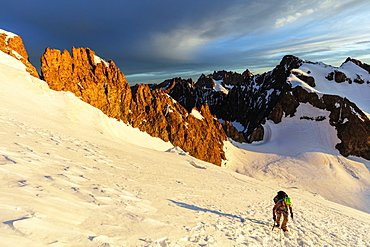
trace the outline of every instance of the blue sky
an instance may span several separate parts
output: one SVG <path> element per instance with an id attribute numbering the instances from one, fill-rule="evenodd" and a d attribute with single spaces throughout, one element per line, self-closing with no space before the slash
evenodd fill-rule
<path id="1" fill-rule="evenodd" d="M 126 76 L 130 84 L 156 82 L 175 77 L 192 78 L 196 80 L 202 73 L 208 74 L 216 70 L 226 70 L 242 72 L 247 68 L 255 74 L 268 71 L 277 65 L 284 55 L 292 54 L 307 60 L 338 66 L 349 56 L 370 64 L 370 1 L 366 0 L 312 0 L 308 1 L 274 0 L 258 1 L 243 0 L 196 0 L 134 0 L 65 0 L 61 1 L 47 0 L 14 0 L 2 2 L 0 10 L 0 28 L 20 35 L 23 39 L 32 63 L 39 67 L 39 60 L 46 47 L 69 50 L 73 47 L 88 47 L 95 51 L 97 55 L 107 60 L 111 58 Z"/>

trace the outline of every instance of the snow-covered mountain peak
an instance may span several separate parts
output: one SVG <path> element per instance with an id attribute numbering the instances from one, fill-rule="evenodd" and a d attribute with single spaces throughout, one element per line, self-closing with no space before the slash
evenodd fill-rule
<path id="1" fill-rule="evenodd" d="M 0 51 L 5 53 L 15 58 L 20 61 L 25 65 L 24 69 L 32 75 L 37 78 L 39 78 L 38 72 L 37 71 L 35 67 L 29 62 L 28 58 L 28 54 L 25 48 L 22 40 L 20 36 L 17 35 L 7 31 L 0 29 Z"/>
<path id="2" fill-rule="evenodd" d="M 10 39 L 15 37 L 19 35 L 17 35 L 11 32 L 3 30 L 4 29 L 0 29 L 0 34 L 5 34 L 6 36 L 6 37 L 5 41 L 8 42 L 9 40 Z"/>
<path id="3" fill-rule="evenodd" d="M 351 61 L 349 60 L 337 68 L 323 64 L 317 63 L 304 63 L 297 69 L 292 71 L 298 71 L 303 74 L 312 77 L 315 82 L 315 86 L 311 89 L 322 94 L 338 95 L 344 98 L 344 97 L 355 103 L 368 115 L 370 111 L 370 76 L 369 72 Z M 306 88 L 305 85 L 302 86 Z"/>

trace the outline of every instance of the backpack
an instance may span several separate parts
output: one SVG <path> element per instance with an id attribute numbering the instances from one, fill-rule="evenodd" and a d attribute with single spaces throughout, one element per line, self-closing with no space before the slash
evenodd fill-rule
<path id="1" fill-rule="evenodd" d="M 283 191 L 279 191 L 278 193 L 274 198 L 274 200 L 273 198 L 275 204 L 280 200 L 285 198 L 289 196 Z"/>
<path id="2" fill-rule="evenodd" d="M 287 212 L 288 208 L 287 204 L 288 205 L 290 205 L 292 202 L 291 198 L 283 191 L 279 191 L 277 195 L 273 198 L 275 204 L 280 201 L 282 205 L 277 209 L 280 211 L 282 211 Z"/>

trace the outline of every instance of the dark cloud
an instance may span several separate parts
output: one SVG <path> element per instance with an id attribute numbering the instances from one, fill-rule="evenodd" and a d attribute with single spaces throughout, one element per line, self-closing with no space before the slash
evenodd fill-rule
<path id="1" fill-rule="evenodd" d="M 307 59 L 332 56 L 332 60 L 351 52 L 358 54 L 359 47 L 368 48 L 366 41 L 370 40 L 368 11 L 370 4 L 367 0 L 320 1 L 278 0 L 259 1 L 235 0 L 205 0 L 199 1 L 157 0 L 119 0 L 102 1 L 88 0 L 65 0 L 61 1 L 39 0 L 19 0 L 2 3 L 0 10 L 0 28 L 16 33 L 24 39 L 31 61 L 38 66 L 39 59 L 46 47 L 69 49 L 73 47 L 89 47 L 104 59 L 112 59 L 128 77 L 131 83 L 153 81 L 159 81 L 176 76 L 196 77 L 200 74 L 222 69 L 231 70 L 243 70 L 250 67 L 257 72 L 275 66 L 285 54 L 303 55 Z"/>

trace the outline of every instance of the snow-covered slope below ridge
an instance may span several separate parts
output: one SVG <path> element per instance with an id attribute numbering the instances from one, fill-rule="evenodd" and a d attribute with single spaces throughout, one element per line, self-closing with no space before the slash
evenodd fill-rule
<path id="1" fill-rule="evenodd" d="M 311 76 L 315 79 L 316 86 L 313 88 L 292 75 L 290 80 L 294 86 L 299 85 L 308 89 L 308 90 L 315 91 L 320 94 L 330 94 L 345 97 L 356 104 L 367 116 L 370 116 L 370 84 L 365 82 L 370 82 L 370 75 L 367 71 L 353 63 L 352 61 L 347 61 L 337 68 L 320 63 L 304 63 L 300 68 L 295 70 L 296 71 L 304 75 Z M 347 82 L 338 83 L 333 80 L 329 80 L 326 78 L 332 71 L 339 71 L 345 74 L 352 82 L 351 84 Z M 361 79 L 366 83 L 360 84 L 354 82 L 357 79 Z"/>
<path id="2" fill-rule="evenodd" d="M 294 117 L 284 117 L 281 123 L 275 124 L 271 121 L 267 121 L 264 125 L 265 134 L 264 141 L 251 144 L 234 144 L 245 150 L 243 156 L 231 145 L 227 154 L 229 168 L 238 172 L 264 181 L 273 179 L 278 186 L 299 188 L 319 194 L 329 200 L 370 212 L 370 161 L 360 158 L 351 156 L 347 158 L 340 155 L 335 146 L 339 141 L 335 128 L 329 124 L 329 111 L 316 108 L 307 103 L 301 103 Z M 370 74 L 350 61 L 345 63 L 339 69 L 320 63 L 303 63 L 301 67 L 292 71 L 303 75 L 312 76 L 315 80 L 316 87 L 311 87 L 292 73 L 287 79 L 294 87 L 299 86 L 304 88 L 308 91 L 317 93 L 318 95 L 329 94 L 345 97 L 356 104 L 368 117 L 370 110 L 370 84 L 365 83 L 370 80 Z M 353 81 L 356 77 L 362 79 L 366 82 L 362 84 L 344 82 L 340 83 L 326 79 L 326 76 L 335 70 L 341 71 Z M 325 119 L 322 121 L 314 121 L 314 119 Z"/>
<path id="3" fill-rule="evenodd" d="M 0 52 L 0 134 L 0 204 L 2 209 L 0 213 L 0 246 L 184 246 L 277 246 L 280 242 L 285 246 L 368 246 L 370 222 L 369 214 L 328 201 L 317 195 L 298 188 L 280 187 L 275 181 L 264 182 L 194 159 L 161 140 L 151 137 L 115 120 L 108 118 L 99 111 L 67 92 L 54 92 L 47 87 L 46 83 L 29 75 L 20 62 Z M 292 236 L 280 240 L 279 231 L 272 232 L 272 198 L 278 189 L 285 189 L 294 201 L 295 221 L 288 223 Z"/>

